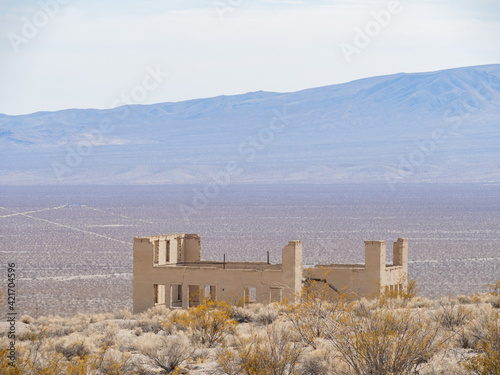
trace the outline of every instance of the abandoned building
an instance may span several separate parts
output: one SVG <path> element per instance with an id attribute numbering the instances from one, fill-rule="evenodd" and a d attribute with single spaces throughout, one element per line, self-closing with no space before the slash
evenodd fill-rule
<path id="1" fill-rule="evenodd" d="M 386 265 L 386 241 L 365 241 L 365 264 L 340 264 L 318 265 L 304 269 L 302 261 L 302 241 L 290 241 L 282 250 L 282 264 L 272 264 L 265 262 L 225 262 L 201 261 L 201 238 L 196 234 L 175 234 L 157 236 L 135 238 L 133 250 L 133 313 L 139 313 L 157 305 L 164 305 L 169 308 L 187 308 L 197 305 L 202 297 L 214 300 L 236 301 L 240 299 L 245 303 L 265 303 L 280 302 L 285 298 L 290 301 L 296 301 L 302 291 L 304 283 L 313 280 L 328 286 L 333 290 L 345 289 L 355 291 L 359 294 L 369 296 L 376 292 L 379 287 L 395 290 L 401 290 L 406 287 L 408 252 L 408 240 L 400 238 L 393 245 L 393 264 Z"/>

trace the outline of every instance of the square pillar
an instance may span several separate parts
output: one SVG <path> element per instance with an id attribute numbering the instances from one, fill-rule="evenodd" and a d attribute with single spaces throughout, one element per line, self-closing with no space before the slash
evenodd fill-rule
<path id="1" fill-rule="evenodd" d="M 401 266 L 406 276 L 408 272 L 408 239 L 404 238 L 399 238 L 395 243 L 394 241 L 393 250 L 393 262 L 394 266 Z"/>
<path id="2" fill-rule="evenodd" d="M 283 284 L 287 287 L 284 291 L 284 297 L 291 301 L 296 301 L 297 297 L 302 291 L 303 262 L 302 259 L 302 241 L 289 241 L 288 245 L 283 248 L 282 253 L 282 278 Z"/>

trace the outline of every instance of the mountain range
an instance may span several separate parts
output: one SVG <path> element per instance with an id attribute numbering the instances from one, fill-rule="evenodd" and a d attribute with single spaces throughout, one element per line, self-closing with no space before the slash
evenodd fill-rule
<path id="1" fill-rule="evenodd" d="M 129 105 L 107 110 L 75 109 L 15 116 L 0 114 L 0 185 L 48 184 L 162 184 L 297 183 L 387 183 L 392 187 L 399 183 L 500 183 L 500 64 L 451 69 L 435 72 L 387 75 L 289 93 L 259 92 L 150 105 Z"/>

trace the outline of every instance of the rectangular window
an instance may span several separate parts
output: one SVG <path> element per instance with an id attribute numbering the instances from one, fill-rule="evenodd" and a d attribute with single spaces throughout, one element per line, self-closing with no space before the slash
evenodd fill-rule
<path id="1" fill-rule="evenodd" d="M 270 288 L 270 302 L 273 303 L 278 303 L 282 302 L 283 298 L 282 288 Z"/>
<path id="2" fill-rule="evenodd" d="M 160 266 L 169 264 L 174 257 L 175 259 L 175 253 L 173 257 L 170 251 L 171 245 L 171 240 L 160 239 L 154 241 L 154 266 Z"/>
<path id="3" fill-rule="evenodd" d="M 198 306 L 200 301 L 200 289 L 199 285 L 189 285 L 188 287 L 188 291 L 189 295 L 188 297 L 189 307 L 196 306 Z"/>
<path id="4" fill-rule="evenodd" d="M 158 265 L 159 264 L 160 250 L 159 240 L 155 240 L 154 243 L 154 265 Z"/>
<path id="5" fill-rule="evenodd" d="M 174 308 L 182 308 L 182 285 L 177 284 L 175 285 L 171 285 L 171 307 Z"/>
<path id="6" fill-rule="evenodd" d="M 216 299 L 216 286 L 214 285 L 205 285 L 204 294 L 204 298 L 211 301 L 215 301 Z"/>
<path id="7" fill-rule="evenodd" d="M 256 287 L 245 287 L 244 294 L 244 299 L 245 303 L 255 303 L 257 299 L 257 292 Z"/>
<path id="8" fill-rule="evenodd" d="M 154 304 L 157 305 L 164 305 L 165 303 L 165 285 L 158 284 L 154 284 Z"/>

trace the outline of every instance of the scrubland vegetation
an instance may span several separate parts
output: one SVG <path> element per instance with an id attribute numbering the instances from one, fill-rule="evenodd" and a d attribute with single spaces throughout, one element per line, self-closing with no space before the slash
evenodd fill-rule
<path id="1" fill-rule="evenodd" d="M 15 262 L 19 270 L 16 303 L 19 310 L 34 317 L 57 315 L 69 318 L 78 314 L 93 314 L 132 308 L 132 245 L 134 237 L 174 233 L 196 233 L 202 238 L 202 260 L 222 261 L 225 253 L 228 261 L 266 261 L 266 252 L 270 254 L 270 263 L 281 263 L 281 250 L 288 240 L 303 240 L 303 260 L 305 265 L 341 263 L 364 264 L 364 240 L 387 240 L 387 264 L 392 262 L 391 244 L 399 237 L 407 237 L 409 241 L 409 275 L 418 281 L 421 295 L 431 298 L 488 291 L 484 285 L 497 280 L 500 263 L 498 240 L 500 233 L 500 189 L 495 185 L 431 185 L 399 184 L 394 192 L 385 185 L 246 185 L 229 184 L 217 199 L 188 219 L 184 219 L 179 210 L 179 203 L 191 204 L 195 187 L 179 185 L 135 186 L 2 186 L 0 258 L 7 262 Z M 6 288 L 6 274 L 0 271 L 0 287 Z M 0 321 L 4 320 L 5 312 L 0 310 Z"/>
<path id="2" fill-rule="evenodd" d="M 68 319 L 55 316 L 34 318 L 24 315 L 17 324 L 17 359 L 15 368 L 8 365 L 4 357 L 9 353 L 5 329 L 0 337 L 0 374 L 210 374 L 245 375 L 268 374 L 274 375 L 357 374 L 500 374 L 500 284 L 499 280 L 488 293 L 432 300 L 415 295 L 415 284 L 401 294 L 383 292 L 372 299 L 354 298 L 346 293 L 329 296 L 321 292 L 309 293 L 298 304 L 284 303 L 265 306 L 252 304 L 206 301 L 188 310 L 170 310 L 161 305 L 136 316 L 126 311 L 93 315 L 78 315 Z"/>

